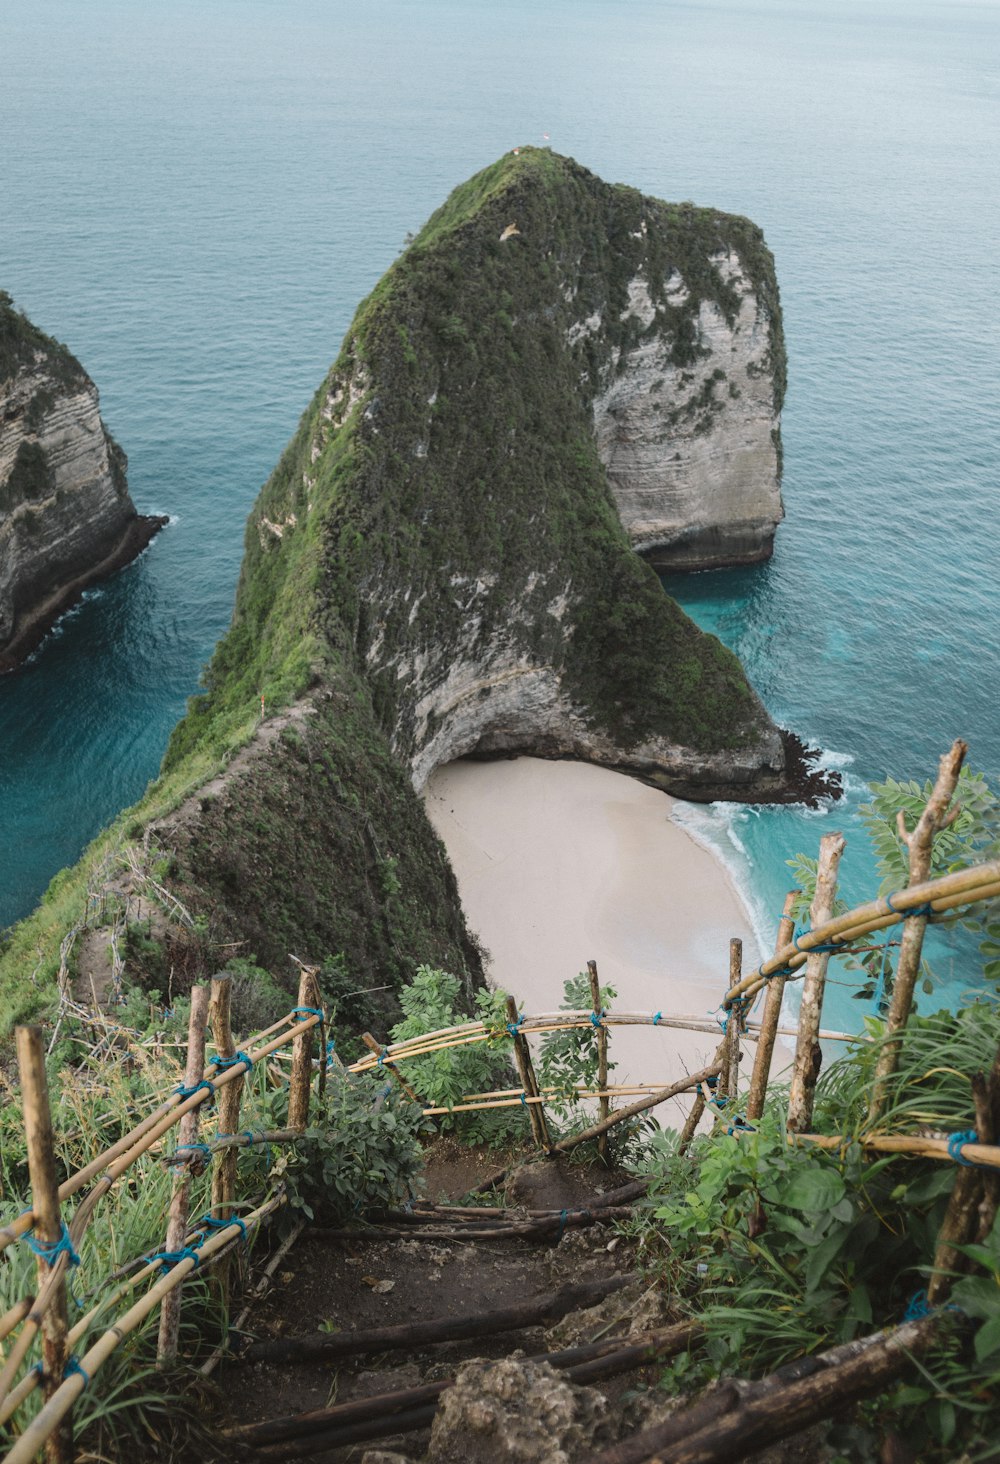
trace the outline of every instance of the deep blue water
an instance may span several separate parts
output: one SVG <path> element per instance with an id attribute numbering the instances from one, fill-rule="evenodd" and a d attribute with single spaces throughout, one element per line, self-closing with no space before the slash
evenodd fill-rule
<path id="1" fill-rule="evenodd" d="M 129 454 L 131 491 L 140 509 L 175 516 L 145 556 L 66 619 L 22 674 L 0 681 L 0 923 L 24 915 L 54 873 L 156 773 L 167 736 L 229 616 L 248 509 L 334 354 L 357 303 L 452 186 L 511 146 L 545 138 L 610 180 L 747 214 L 762 225 L 777 259 L 788 336 L 790 388 L 784 420 L 786 519 L 770 566 L 672 583 L 686 607 L 738 650 L 774 716 L 847 762 L 851 800 L 831 815 L 718 809 L 697 816 L 701 831 L 731 858 L 768 933 L 786 883 L 782 861 L 836 820 L 851 837 L 843 872 L 848 893 L 868 894 L 870 871 L 852 810 L 866 777 L 928 775 L 955 734 L 969 738 L 974 765 L 1000 774 L 996 699 L 1000 565 L 996 238 L 1000 237 L 1000 7 L 933 0 L 700 0 L 514 0 L 494 9 L 477 0 L 295 0 L 36 1 L 31 8 L 0 0 L 0 283 L 43 329 L 68 342 L 99 384 L 107 422 Z"/>

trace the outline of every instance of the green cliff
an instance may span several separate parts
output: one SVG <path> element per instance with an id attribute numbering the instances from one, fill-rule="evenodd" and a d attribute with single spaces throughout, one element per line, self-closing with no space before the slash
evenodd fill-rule
<path id="1" fill-rule="evenodd" d="M 749 221 L 608 186 L 570 160 L 530 148 L 506 157 L 455 191 L 359 308 L 341 352 L 251 514 L 233 622 L 206 672 L 205 689 L 172 735 L 160 785 L 118 828 L 163 854 L 164 877 L 215 941 L 239 941 L 265 965 L 341 953 L 358 986 L 403 983 L 419 960 L 441 963 L 475 980 L 479 958 L 465 931 L 448 862 L 425 817 L 418 793 L 433 767 L 467 753 L 533 752 L 621 766 L 684 795 L 764 799 L 788 795 L 782 741 L 732 655 L 669 600 L 623 524 L 623 478 L 609 464 L 609 421 L 635 420 L 621 395 L 649 376 L 664 466 L 659 496 L 678 501 L 669 465 L 731 427 L 732 402 L 745 412 L 750 383 L 764 383 L 767 440 L 774 448 L 785 367 L 773 266 L 758 230 Z M 656 532 L 735 543 L 737 517 L 712 510 L 712 483 L 706 482 L 700 520 Z M 254 746 L 206 789 L 199 785 L 251 738 Z M 670 515 L 646 502 L 646 523 Z"/>

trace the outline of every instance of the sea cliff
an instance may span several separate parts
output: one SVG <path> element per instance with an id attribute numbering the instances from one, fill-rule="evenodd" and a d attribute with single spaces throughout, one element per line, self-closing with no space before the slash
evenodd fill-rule
<path id="1" fill-rule="evenodd" d="M 138 515 L 127 491 L 125 455 L 101 421 L 97 387 L 67 348 L 42 333 L 11 305 L 10 297 L 0 291 L 0 672 L 12 670 L 35 648 L 51 625 L 87 587 L 135 558 L 166 519 Z"/>
<path id="2" fill-rule="evenodd" d="M 133 850 L 121 897 L 144 888 L 139 871 L 155 863 L 157 886 L 182 902 L 192 919 L 163 932 L 170 971 L 200 972 L 222 944 L 284 975 L 289 955 L 340 960 L 352 990 L 398 990 L 423 960 L 480 980 L 481 956 L 466 929 L 452 872 L 418 795 L 434 768 L 465 754 L 572 757 L 628 771 L 684 797 L 787 800 L 802 789 L 785 743 L 732 654 L 691 622 L 665 593 L 642 551 L 697 544 L 700 562 L 763 550 L 778 518 L 776 422 L 785 380 L 774 265 L 754 224 L 711 210 L 656 202 L 542 149 L 511 153 L 454 191 L 359 308 L 339 354 L 250 515 L 233 620 L 169 745 L 160 782 L 91 854 L 90 871 L 120 839 Z"/>

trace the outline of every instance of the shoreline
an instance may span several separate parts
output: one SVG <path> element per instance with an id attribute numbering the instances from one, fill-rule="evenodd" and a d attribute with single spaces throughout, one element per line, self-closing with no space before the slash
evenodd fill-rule
<path id="1" fill-rule="evenodd" d="M 677 800 L 626 775 L 589 764 L 524 757 L 500 762 L 461 760 L 436 770 L 424 790 L 425 807 L 454 867 L 467 920 L 490 954 L 485 966 L 491 983 L 511 992 L 527 1013 L 556 1009 L 563 1002 L 563 983 L 596 959 L 602 983 L 615 986 L 617 1007 L 704 1019 L 713 1017 L 728 985 L 729 939 L 736 936 L 744 942 L 744 968 L 761 960 L 750 917 L 725 866 L 671 817 Z M 722 1034 L 658 1027 L 613 1028 L 608 1053 L 618 1064 L 611 1081 L 669 1082 L 710 1062 Z M 673 1127 L 683 1122 L 691 1099 L 684 1097 L 656 1110 L 662 1122 Z M 756 1047 L 745 1042 L 746 1058 Z"/>
<path id="2" fill-rule="evenodd" d="M 0 675 L 12 674 L 21 668 L 27 659 L 41 644 L 60 618 L 77 604 L 87 589 L 113 575 L 139 557 L 159 531 L 169 523 L 169 517 L 164 515 L 137 515 L 129 523 L 114 549 L 90 569 L 51 592 L 39 602 L 19 616 L 20 623 L 13 636 L 0 651 Z"/>

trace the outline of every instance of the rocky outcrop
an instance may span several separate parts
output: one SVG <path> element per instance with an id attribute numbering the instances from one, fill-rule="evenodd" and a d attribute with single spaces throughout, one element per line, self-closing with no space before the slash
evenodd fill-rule
<path id="1" fill-rule="evenodd" d="M 782 517 L 780 420 L 784 356 L 776 289 L 769 269 L 755 283 L 734 246 L 713 251 L 707 261 L 734 294 L 728 312 L 713 300 L 700 300 L 690 345 L 680 362 L 669 313 L 689 301 L 690 291 L 679 269 L 672 270 L 656 299 L 642 267 L 629 282 L 628 316 L 637 319 L 643 332 L 632 347 L 614 350 L 604 368 L 593 408 L 597 442 L 623 523 L 635 548 L 648 555 L 657 567 L 687 570 L 757 562 L 771 556 L 775 528 Z M 572 334 L 596 328 L 592 320 L 575 324 Z"/>
<path id="2" fill-rule="evenodd" d="M 627 769 L 688 797 L 766 800 L 788 794 L 782 740 L 733 656 L 680 612 L 634 547 L 705 563 L 710 541 L 730 560 L 762 553 L 778 518 L 775 433 L 785 370 L 773 264 L 758 229 L 746 220 L 689 205 L 670 205 L 598 179 L 571 160 L 523 148 L 457 189 L 360 308 L 339 357 L 252 514 L 234 625 L 216 660 L 219 668 L 255 660 L 255 680 L 289 680 L 290 658 L 278 672 L 273 651 L 294 646 L 300 669 L 308 646 L 314 679 L 336 681 L 345 658 L 369 687 L 376 719 L 419 790 L 435 766 L 466 754 L 519 752 L 580 758 Z"/>
<path id="3" fill-rule="evenodd" d="M 129 496 L 125 478 L 126 457 L 102 424 L 96 385 L 66 348 L 43 334 L 13 308 L 8 296 L 0 294 L 0 670 L 11 670 L 36 646 L 57 617 L 91 584 L 130 561 L 166 520 L 139 516 Z"/>

